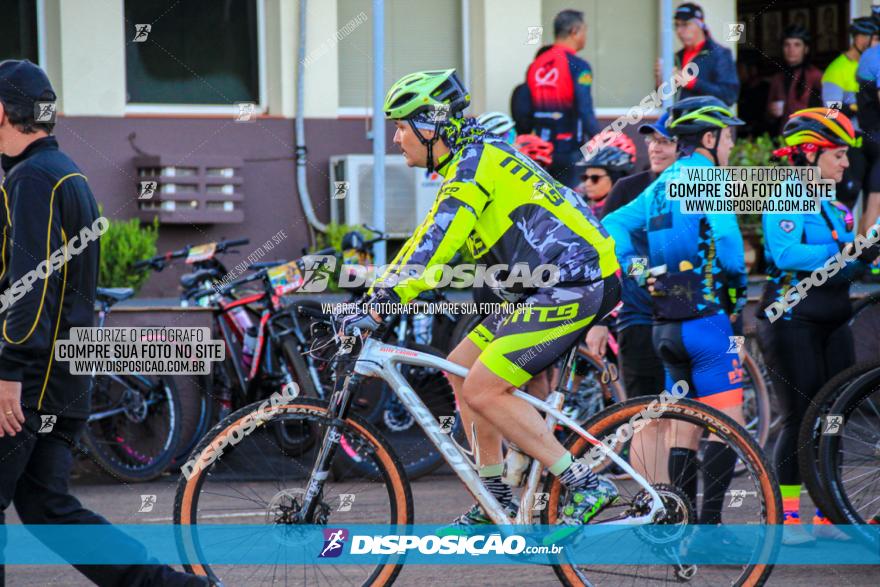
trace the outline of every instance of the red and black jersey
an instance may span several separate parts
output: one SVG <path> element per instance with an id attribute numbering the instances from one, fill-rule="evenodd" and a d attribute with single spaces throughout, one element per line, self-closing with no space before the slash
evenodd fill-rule
<path id="1" fill-rule="evenodd" d="M 573 140 L 575 149 L 599 132 L 600 128 L 594 112 L 591 91 L 593 77 L 591 67 L 570 48 L 557 44 L 538 56 L 528 69 L 527 79 L 534 115 L 535 131 L 542 139 L 552 141 L 558 150 L 561 146 L 563 151 L 571 151 L 571 144 L 559 145 Z"/>

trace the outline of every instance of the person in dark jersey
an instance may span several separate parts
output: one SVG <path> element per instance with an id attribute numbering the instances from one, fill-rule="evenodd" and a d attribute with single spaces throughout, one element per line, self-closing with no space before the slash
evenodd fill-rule
<path id="1" fill-rule="evenodd" d="M 578 171 L 574 164 L 581 159 L 580 146 L 600 131 L 600 127 L 594 111 L 592 96 L 593 73 L 590 64 L 575 54 L 584 48 L 586 41 L 586 25 L 582 12 L 571 10 L 562 10 L 554 19 L 554 44 L 536 58 L 530 66 L 526 77 L 533 110 L 533 132 L 544 140 L 551 141 L 554 145 L 553 163 L 549 170 L 551 175 L 565 186 L 573 188 L 579 183 Z"/>

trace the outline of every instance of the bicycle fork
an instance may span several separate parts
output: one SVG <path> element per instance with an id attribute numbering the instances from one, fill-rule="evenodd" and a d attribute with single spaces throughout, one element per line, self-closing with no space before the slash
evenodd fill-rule
<path id="1" fill-rule="evenodd" d="M 328 409 L 329 423 L 322 440 L 321 445 L 307 484 L 302 507 L 298 515 L 298 522 L 309 523 L 312 519 L 319 504 L 324 485 L 329 475 L 332 462 L 343 435 L 342 429 L 346 418 L 350 402 L 350 386 L 355 384 L 359 376 L 354 374 L 346 376 L 342 388 L 331 396 Z"/>

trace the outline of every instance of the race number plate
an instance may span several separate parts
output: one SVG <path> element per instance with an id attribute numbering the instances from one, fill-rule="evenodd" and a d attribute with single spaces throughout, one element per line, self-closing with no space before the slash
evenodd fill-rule
<path id="1" fill-rule="evenodd" d="M 185 264 L 192 264 L 208 260 L 212 258 L 216 251 L 216 243 L 209 243 L 202 245 L 194 246 L 189 249 L 188 254 L 185 260 Z"/>
<path id="2" fill-rule="evenodd" d="M 284 295 L 292 292 L 302 287 L 304 282 L 302 274 L 295 261 L 270 268 L 267 273 L 269 277 L 270 281 L 276 295 Z"/>

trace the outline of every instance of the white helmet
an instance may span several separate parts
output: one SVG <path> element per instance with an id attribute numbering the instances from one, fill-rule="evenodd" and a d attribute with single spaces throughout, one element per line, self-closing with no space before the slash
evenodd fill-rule
<path id="1" fill-rule="evenodd" d="M 477 118 L 477 122 L 486 129 L 489 133 L 500 136 L 503 136 L 514 128 L 515 124 L 511 117 L 504 113 L 500 112 L 489 112 L 481 115 Z"/>

